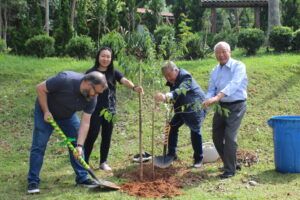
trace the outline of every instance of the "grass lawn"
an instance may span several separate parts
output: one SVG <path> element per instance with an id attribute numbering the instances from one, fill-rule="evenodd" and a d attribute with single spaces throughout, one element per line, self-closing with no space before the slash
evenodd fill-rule
<path id="1" fill-rule="evenodd" d="M 273 145 L 272 130 L 266 123 L 268 119 L 275 115 L 300 115 L 300 54 L 267 54 L 261 53 L 254 57 L 244 57 L 242 53 L 238 51 L 232 55 L 246 64 L 249 81 L 248 93 L 249 97 L 247 102 L 248 108 L 239 133 L 239 148 L 257 153 L 259 157 L 259 162 L 251 167 L 244 167 L 234 178 L 227 180 L 220 180 L 217 176 L 220 163 L 204 165 L 202 170 L 193 170 L 194 175 L 208 174 L 207 178 L 203 179 L 183 188 L 183 194 L 173 199 L 299 199 L 300 174 L 282 174 L 274 171 Z M 42 170 L 40 176 L 42 180 L 40 184 L 41 194 L 32 196 L 26 194 L 27 186 L 28 159 L 31 142 L 33 122 L 33 108 L 36 95 L 35 90 L 35 85 L 62 70 L 70 70 L 83 72 L 92 65 L 93 60 L 79 61 L 68 58 L 49 58 L 41 59 L 26 57 L 6 55 L 0 55 L 0 195 L 0 199 L 97 199 L 137 199 L 120 191 L 108 192 L 93 192 L 83 188 L 75 187 L 74 173 L 69 163 L 66 148 L 59 144 L 59 138 L 53 135 L 49 141 Z M 129 170 L 137 166 L 131 162 L 132 156 L 138 152 L 138 97 L 131 91 L 121 86 L 118 89 L 118 118 L 114 131 L 109 159 L 110 166 L 114 169 L 113 173 L 95 172 L 100 177 L 121 184 L 127 181 L 113 175 L 119 172 Z M 216 63 L 215 58 L 211 57 L 204 60 L 177 62 L 177 65 L 190 71 L 204 90 L 206 90 L 210 71 Z M 145 87 L 145 95 L 143 99 L 143 128 L 144 150 L 151 152 L 151 129 L 152 125 L 151 116 L 153 104 L 152 99 L 152 89 Z M 192 162 L 192 149 L 188 129 L 184 127 L 180 130 L 178 152 L 181 162 L 174 165 L 190 166 Z M 161 134 L 164 123 L 164 109 L 155 113 L 155 154 L 162 154 Z M 211 129 L 212 113 L 208 114 L 203 126 L 203 132 L 204 142 L 211 141 Z M 91 159 L 95 167 L 99 158 L 99 142 L 96 143 Z M 248 181 L 257 181 L 257 186 L 250 186 Z M 163 92 L 168 88 L 161 88 Z M 137 83 L 137 77 L 133 81 Z"/>

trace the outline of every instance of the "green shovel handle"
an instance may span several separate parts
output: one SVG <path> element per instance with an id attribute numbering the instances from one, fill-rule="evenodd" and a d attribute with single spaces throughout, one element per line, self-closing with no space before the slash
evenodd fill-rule
<path id="1" fill-rule="evenodd" d="M 62 139 L 63 139 L 67 146 L 71 151 L 74 155 L 78 154 L 78 152 L 77 150 L 70 141 L 67 137 L 63 132 L 56 122 L 52 118 L 48 118 L 48 121 L 54 129 L 55 132 L 59 134 Z M 90 167 L 85 161 L 80 154 L 76 159 L 77 159 L 82 166 L 87 170 L 89 171 L 90 169 Z"/>

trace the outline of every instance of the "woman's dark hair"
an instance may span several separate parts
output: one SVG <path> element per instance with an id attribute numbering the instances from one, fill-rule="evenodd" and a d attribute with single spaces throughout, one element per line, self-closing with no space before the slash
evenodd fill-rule
<path id="1" fill-rule="evenodd" d="M 107 81 L 112 84 L 115 85 L 116 83 L 114 76 L 114 64 L 113 66 L 114 55 L 113 50 L 109 47 L 104 47 L 100 48 L 96 55 L 95 59 L 95 63 L 93 68 L 98 68 L 100 65 L 99 58 L 100 54 L 102 51 L 107 50 L 111 52 L 111 62 L 108 67 L 107 70 Z"/>

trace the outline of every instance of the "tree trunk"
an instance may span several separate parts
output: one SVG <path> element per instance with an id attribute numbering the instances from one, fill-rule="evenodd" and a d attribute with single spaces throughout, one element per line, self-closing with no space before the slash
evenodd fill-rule
<path id="1" fill-rule="evenodd" d="M 216 8 L 211 8 L 211 20 L 210 18 L 211 22 L 211 33 L 216 33 L 216 23 L 217 17 Z"/>
<path id="2" fill-rule="evenodd" d="M 259 30 L 260 26 L 260 12 L 261 8 L 260 7 L 256 7 L 255 9 L 254 7 L 255 15 L 255 28 L 258 28 Z"/>
<path id="3" fill-rule="evenodd" d="M 70 24 L 71 22 L 71 28 L 74 32 L 74 22 L 76 7 L 76 0 L 72 0 L 71 15 Z"/>
<path id="4" fill-rule="evenodd" d="M 50 30 L 49 25 L 49 0 L 45 0 L 45 27 L 46 33 L 49 37 L 49 28 Z"/>
<path id="5" fill-rule="evenodd" d="M 269 34 L 273 27 L 273 26 L 277 26 L 280 25 L 280 15 L 279 0 L 269 0 L 268 3 L 268 34 Z"/>
<path id="6" fill-rule="evenodd" d="M 234 12 L 236 20 L 236 27 L 239 33 L 240 26 L 240 22 L 239 18 L 240 20 L 239 12 L 239 8 L 235 8 Z"/>
<path id="7" fill-rule="evenodd" d="M 0 39 L 2 39 L 2 25 L 3 27 L 2 18 L 2 0 L 0 0 Z"/>
<path id="8" fill-rule="evenodd" d="M 5 45 L 6 47 L 7 45 L 7 31 L 8 25 L 7 10 L 7 1 L 5 1 L 3 13 L 4 27 L 3 34 L 3 38 Z"/>

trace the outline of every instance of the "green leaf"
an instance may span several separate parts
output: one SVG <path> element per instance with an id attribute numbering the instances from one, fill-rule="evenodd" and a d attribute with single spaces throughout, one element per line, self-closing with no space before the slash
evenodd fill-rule
<path id="1" fill-rule="evenodd" d="M 117 120 L 117 116 L 115 115 L 113 115 L 112 119 L 112 123 L 115 123 Z"/>
<path id="2" fill-rule="evenodd" d="M 186 96 L 187 90 L 186 88 L 181 88 L 181 92 L 182 92 L 184 96 Z"/>
<path id="3" fill-rule="evenodd" d="M 181 94 L 181 91 L 178 87 L 176 90 L 175 88 L 175 93 L 179 95 Z"/>
<path id="4" fill-rule="evenodd" d="M 100 115 L 101 116 L 103 116 L 107 110 L 106 108 L 105 108 L 101 110 Z"/>
<path id="5" fill-rule="evenodd" d="M 107 111 L 105 112 L 103 118 L 104 116 L 104 119 L 108 121 L 109 112 Z"/>
<path id="6" fill-rule="evenodd" d="M 106 112 L 108 113 L 107 117 L 107 121 L 110 122 L 111 121 L 113 116 L 112 113 Z"/>
<path id="7" fill-rule="evenodd" d="M 222 108 L 223 114 L 225 117 L 228 117 L 230 112 L 230 110 L 226 108 Z"/>

